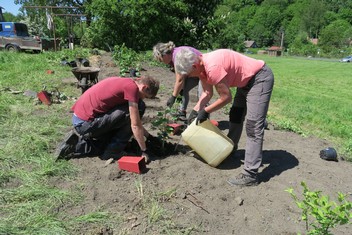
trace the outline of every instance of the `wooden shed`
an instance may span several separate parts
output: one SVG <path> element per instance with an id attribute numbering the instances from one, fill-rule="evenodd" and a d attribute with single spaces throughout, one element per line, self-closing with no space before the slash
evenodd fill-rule
<path id="1" fill-rule="evenodd" d="M 251 40 L 247 40 L 249 41 L 244 41 L 245 47 L 248 48 L 257 48 L 258 47 L 255 41 Z"/>
<path id="2" fill-rule="evenodd" d="M 267 49 L 268 53 L 268 55 L 273 56 L 281 56 L 282 52 L 282 48 L 278 46 L 273 46 Z"/>

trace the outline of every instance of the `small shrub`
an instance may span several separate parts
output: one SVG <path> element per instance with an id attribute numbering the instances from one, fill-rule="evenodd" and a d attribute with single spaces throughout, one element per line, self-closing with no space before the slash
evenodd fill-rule
<path id="1" fill-rule="evenodd" d="M 352 217 L 351 208 L 352 210 L 352 203 L 347 201 L 344 194 L 338 192 L 338 198 L 339 204 L 335 203 L 336 202 L 330 200 L 328 196 L 321 195 L 321 191 L 310 191 L 307 186 L 305 182 L 301 182 L 303 189 L 303 195 L 304 199 L 300 200 L 293 191 L 293 187 L 284 191 L 290 193 L 296 204 L 302 211 L 302 220 L 306 222 L 306 229 L 308 234 L 321 235 L 330 235 L 330 229 L 335 227 L 339 225 L 347 224 Z M 315 220 L 310 221 L 313 217 Z"/>
<path id="2" fill-rule="evenodd" d="M 171 109 L 169 108 L 167 108 L 163 111 L 159 111 L 154 121 L 152 121 L 152 128 L 158 130 L 157 134 L 158 138 L 162 141 L 162 151 L 164 148 L 165 142 L 170 138 L 170 134 L 171 134 L 173 130 L 172 127 L 171 127 L 166 124 L 170 123 L 170 121 L 169 114 L 172 113 Z"/>
<path id="3" fill-rule="evenodd" d="M 118 66 L 119 66 L 120 72 L 120 76 L 125 76 L 126 73 L 130 72 L 131 69 L 135 69 L 137 72 L 140 71 L 140 64 L 138 63 L 139 59 L 139 54 L 135 51 L 125 46 L 125 44 L 120 45 L 116 45 L 114 48 L 113 58 Z"/>
<path id="4" fill-rule="evenodd" d="M 179 106 L 182 99 L 178 96 L 175 103 L 172 107 L 168 107 L 164 110 L 158 112 L 156 117 L 154 121 L 152 121 L 152 128 L 158 130 L 157 134 L 158 138 L 162 141 L 162 151 L 165 151 L 165 142 L 170 138 L 170 134 L 173 132 L 173 128 L 167 125 L 170 123 L 174 123 L 176 120 L 175 114 L 177 113 L 177 107 Z"/>

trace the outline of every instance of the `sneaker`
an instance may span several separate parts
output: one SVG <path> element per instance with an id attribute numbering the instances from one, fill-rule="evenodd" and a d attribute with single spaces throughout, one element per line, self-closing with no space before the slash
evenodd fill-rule
<path id="1" fill-rule="evenodd" d="M 258 180 L 256 174 L 255 176 L 251 175 L 248 175 L 241 173 L 239 175 L 233 178 L 229 178 L 227 181 L 230 185 L 235 186 L 235 185 L 240 186 L 253 186 L 258 184 Z"/>
<path id="2" fill-rule="evenodd" d="M 77 142 L 78 144 L 79 135 L 78 137 L 74 130 L 70 130 L 66 135 L 64 139 L 59 145 L 56 150 L 54 156 L 56 161 L 60 159 L 65 159 L 67 158 L 74 153 Z"/>

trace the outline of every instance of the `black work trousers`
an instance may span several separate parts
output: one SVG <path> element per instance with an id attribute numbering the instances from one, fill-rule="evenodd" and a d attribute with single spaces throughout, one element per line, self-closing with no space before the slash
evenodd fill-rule
<path id="1" fill-rule="evenodd" d="M 107 113 L 100 116 L 96 118 L 91 121 L 86 121 L 79 125 L 75 127 L 76 131 L 80 134 L 79 142 L 76 147 L 77 154 L 85 155 L 98 155 L 103 154 L 106 150 L 113 151 L 117 153 L 123 150 L 132 136 L 131 122 L 130 117 L 128 103 L 122 105 L 116 106 L 116 108 Z M 141 99 L 138 105 L 141 117 L 143 116 L 145 109 L 145 104 Z"/>

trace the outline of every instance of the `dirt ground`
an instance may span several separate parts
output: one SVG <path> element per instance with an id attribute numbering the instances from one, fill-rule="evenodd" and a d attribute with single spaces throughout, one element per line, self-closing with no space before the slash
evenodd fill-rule
<path id="1" fill-rule="evenodd" d="M 200 158 L 190 152 L 170 156 L 152 161 L 147 167 L 147 172 L 139 174 L 119 170 L 116 162 L 106 165 L 99 157 L 71 159 L 72 163 L 80 169 L 77 179 L 73 182 L 59 181 L 54 184 L 61 188 L 70 188 L 82 184 L 85 200 L 81 206 L 62 208 L 65 213 L 79 216 L 102 208 L 122 216 L 122 223 L 119 229 L 112 229 L 108 232 L 103 233 L 104 228 L 98 228 L 97 232 L 91 228 L 81 228 L 76 234 L 166 234 L 163 230 L 149 224 L 145 213 L 139 213 L 141 195 L 136 188 L 136 182 L 141 182 L 143 187 L 144 195 L 161 194 L 175 189 L 175 194 L 163 200 L 159 200 L 159 204 L 167 211 L 162 215 L 170 219 L 174 223 L 170 227 L 182 234 L 240 234 L 294 234 L 298 232 L 305 233 L 305 222 L 300 220 L 301 212 L 285 189 L 292 187 L 300 198 L 302 192 L 301 181 L 306 182 L 309 188 L 313 191 L 321 190 L 324 195 L 329 195 L 332 200 L 337 201 L 337 192 L 348 194 L 348 200 L 352 201 L 352 164 L 340 159 L 338 162 L 322 160 L 318 155 L 321 150 L 328 147 L 333 147 L 328 141 L 311 137 L 303 137 L 293 133 L 275 129 L 273 125 L 269 123 L 269 129 L 265 131 L 264 155 L 259 177 L 260 185 L 251 187 L 232 187 L 225 180 L 241 172 L 244 155 L 245 139 L 245 131 L 242 136 L 238 151 L 227 158 L 216 168 L 209 166 Z M 171 93 L 174 81 L 174 74 L 166 68 L 144 66 L 143 74 L 149 74 L 161 80 L 161 87 L 156 100 L 146 100 L 147 108 L 144 120 L 150 120 L 155 118 L 157 112 L 165 108 L 167 100 Z M 102 62 L 99 79 L 118 74 L 118 69 L 112 62 L 109 54 L 105 52 L 102 56 L 91 58 L 92 64 Z M 211 114 L 211 118 L 220 122 L 222 131 L 227 134 L 228 117 L 221 110 Z M 340 226 L 332 230 L 333 234 L 351 234 L 351 227 Z M 193 89 L 188 110 L 189 114 L 196 101 L 196 89 Z M 176 135 L 169 142 L 176 143 L 182 138 Z M 186 145 L 181 139 L 180 144 L 181 148 Z M 145 123 L 146 128 L 150 129 L 150 123 Z"/>

